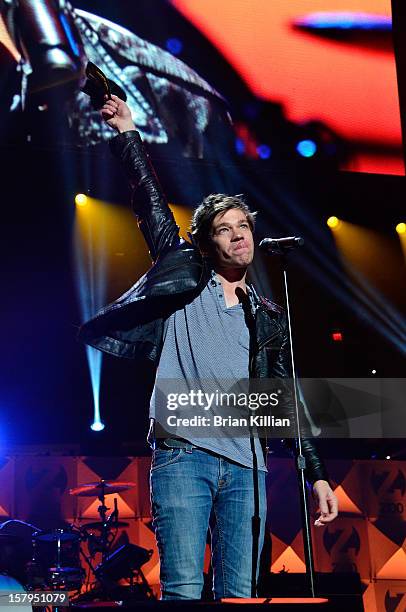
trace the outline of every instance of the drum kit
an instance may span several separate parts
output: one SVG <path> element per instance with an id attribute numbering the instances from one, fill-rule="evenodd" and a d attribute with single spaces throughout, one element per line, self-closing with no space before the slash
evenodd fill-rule
<path id="1" fill-rule="evenodd" d="M 114 545 L 118 529 L 130 526 L 127 522 L 120 521 L 116 497 L 114 500 L 114 509 L 108 514 L 109 509 L 106 505 L 106 496 L 123 492 L 135 486 L 135 482 L 101 480 L 85 484 L 69 490 L 70 495 L 77 497 L 97 497 L 100 502 L 98 509 L 100 520 L 88 523 L 80 527 L 71 526 L 47 531 L 37 529 L 31 534 L 30 560 L 24 562 L 24 577 L 20 569 L 14 572 L 14 576 L 22 581 L 28 591 L 45 590 L 69 591 L 71 599 L 80 605 L 81 601 L 90 601 L 94 599 L 125 598 L 136 600 L 154 598 L 153 593 L 143 573 L 141 568 L 151 557 L 152 551 L 130 543 L 126 543 L 118 547 Z M 0 528 L 0 551 L 17 549 L 18 536 L 4 532 Z M 7 554 L 0 554 L 0 576 L 13 575 L 13 563 L 7 563 Z M 10 520 L 6 523 L 19 523 L 28 524 L 21 521 Z M 95 566 L 95 556 L 99 554 L 99 563 Z M 123 587 L 119 585 L 124 581 L 129 586 Z M 86 572 L 83 565 L 87 567 Z"/>

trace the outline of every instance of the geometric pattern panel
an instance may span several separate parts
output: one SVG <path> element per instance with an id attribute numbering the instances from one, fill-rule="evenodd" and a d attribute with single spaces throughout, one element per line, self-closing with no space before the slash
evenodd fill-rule
<path id="1" fill-rule="evenodd" d="M 120 518 L 125 519 L 132 518 L 136 518 L 139 505 L 138 503 L 140 492 L 138 488 L 138 459 L 127 457 L 81 457 L 78 462 L 77 479 L 77 486 L 87 483 L 96 482 L 102 479 L 109 480 L 128 481 L 135 482 L 135 486 L 118 494 L 110 495 L 106 496 L 106 505 L 110 511 L 113 509 L 114 499 L 116 499 Z M 100 502 L 97 498 L 89 497 L 78 497 L 78 517 L 82 519 L 97 519 Z"/>
<path id="2" fill-rule="evenodd" d="M 136 466 L 136 487 L 137 487 L 135 504 L 134 509 L 136 518 L 150 519 L 151 515 L 150 493 L 149 472 L 150 474 L 151 458 L 149 457 L 140 457 L 135 460 Z"/>
<path id="3" fill-rule="evenodd" d="M 363 596 L 364 607 L 366 612 L 405 612 L 406 608 L 406 581 L 383 580 L 379 580 L 376 582 L 370 583 Z"/>
<path id="4" fill-rule="evenodd" d="M 352 498 L 351 498 L 346 489 L 343 485 L 339 485 L 334 488 L 334 492 L 337 498 L 340 511 L 345 513 L 359 516 L 363 514 L 361 509 L 363 505 L 360 503 L 356 504 Z"/>
<path id="5" fill-rule="evenodd" d="M 358 572 L 362 580 L 369 580 L 371 576 L 370 550 L 368 541 L 367 522 L 362 518 L 345 517 L 339 515 L 333 523 L 320 527 L 312 526 L 312 532 L 315 566 L 316 571 L 337 573 L 342 572 Z"/>
<path id="6" fill-rule="evenodd" d="M 333 524 L 320 528 L 313 527 L 316 508 L 312 503 L 311 527 L 316 570 L 325 572 L 358 571 L 367 587 L 363 600 L 376 602 L 376 609 L 392 612 L 399 609 L 406 611 L 402 591 L 406 581 L 406 463 L 398 461 L 372 461 L 331 461 L 327 462 L 333 488 L 339 498 L 341 513 Z M 116 497 L 121 520 L 129 522 L 129 526 L 116 536 L 154 551 L 144 569 L 150 585 L 158 585 L 159 565 L 154 536 L 150 523 L 149 478 L 150 457 L 81 457 L 20 455 L 2 458 L 0 462 L 0 523 L 8 517 L 24 520 L 46 530 L 65 526 L 73 522 L 79 523 L 98 520 L 99 500 L 92 498 L 75 498 L 69 494 L 69 489 L 101 478 L 135 482 L 135 487 L 120 494 L 107 496 L 106 504 L 112 511 Z M 304 571 L 304 560 L 299 499 L 296 473 L 292 459 L 270 459 L 267 480 L 268 506 L 267 535 L 272 538 L 265 561 L 266 567 L 274 572 L 284 570 L 294 573 Z"/>
<path id="7" fill-rule="evenodd" d="M 328 463 L 329 474 L 333 490 L 339 501 L 340 512 L 350 513 L 353 515 L 360 515 L 364 514 L 364 500 L 363 487 L 360 487 L 360 482 L 362 482 L 362 476 L 360 472 L 360 462 L 352 461 L 332 461 Z"/>
<path id="8" fill-rule="evenodd" d="M 389 460 L 391 461 L 365 461 L 359 462 L 361 488 L 364 494 L 364 499 L 363 506 L 367 516 L 371 519 L 379 519 L 383 520 L 394 517 L 401 520 L 400 522 L 406 521 L 406 466 L 405 462 Z"/>
<path id="9" fill-rule="evenodd" d="M 75 516 L 76 510 L 76 499 L 69 495 L 69 488 L 76 485 L 76 459 L 69 457 L 27 456 L 18 456 L 15 461 L 15 483 L 14 494 L 16 518 L 29 522 L 41 529 L 46 530 L 66 526 L 66 519 Z"/>
<path id="10" fill-rule="evenodd" d="M 368 522 L 368 533 L 369 545 L 371 553 L 372 573 L 373 578 L 380 579 L 389 579 L 406 580 L 406 541 L 400 546 L 390 538 L 382 531 L 371 522 Z"/>
<path id="11" fill-rule="evenodd" d="M 365 589 L 363 593 L 363 602 L 364 610 L 368 612 L 378 612 L 377 608 L 376 599 L 375 587 L 375 583 L 369 582 L 364 581 L 364 585 L 363 585 Z M 384 609 L 382 612 L 386 612 Z"/>
<path id="12" fill-rule="evenodd" d="M 291 573 L 304 573 L 306 570 L 304 559 L 303 546 L 303 539 L 301 531 L 300 531 L 290 545 L 287 545 L 276 537 L 278 536 L 271 535 L 272 539 L 272 561 L 271 570 L 273 573 L 277 573 L 285 571 L 289 571 Z"/>

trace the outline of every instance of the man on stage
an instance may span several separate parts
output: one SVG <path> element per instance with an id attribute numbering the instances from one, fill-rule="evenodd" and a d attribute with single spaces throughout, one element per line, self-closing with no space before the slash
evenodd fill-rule
<path id="1" fill-rule="evenodd" d="M 133 187 L 133 204 L 140 228 L 148 245 L 154 265 L 129 291 L 82 327 L 81 338 L 94 347 L 120 357 L 150 359 L 158 368 L 150 410 L 152 443 L 154 448 L 151 471 L 151 495 L 153 520 L 160 555 L 162 599 L 200 599 L 203 585 L 203 566 L 207 532 L 210 526 L 214 593 L 216 599 L 227 597 L 251 597 L 253 589 L 253 563 L 258 568 L 264 533 L 266 506 L 265 484 L 266 466 L 259 438 L 225 436 L 199 437 L 194 434 L 155 439 L 154 428 L 158 400 L 156 390 L 164 380 L 176 380 L 182 388 L 197 380 L 233 380 L 289 377 L 289 349 L 285 317 L 281 309 L 256 294 L 255 289 L 246 283 L 246 274 L 254 253 L 254 215 L 240 197 L 215 194 L 206 197 L 193 215 L 192 226 L 193 244 L 181 239 L 174 219 L 134 124 L 128 106 L 115 95 L 103 105 L 102 116 L 119 134 L 111 142 L 112 153 L 121 160 Z M 312 485 L 321 513 L 316 523 L 321 526 L 337 517 L 337 501 L 329 485 L 324 467 L 312 442 L 305 439 L 303 443 L 307 480 Z M 257 542 L 253 536 L 252 518 L 256 512 L 260 520 Z M 286 414 L 294 421 L 293 406 L 285 406 Z"/>

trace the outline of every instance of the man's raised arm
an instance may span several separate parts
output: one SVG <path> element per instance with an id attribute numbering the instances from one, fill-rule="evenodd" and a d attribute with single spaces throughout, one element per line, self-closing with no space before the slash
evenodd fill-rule
<path id="1" fill-rule="evenodd" d="M 106 100 L 101 112 L 103 118 L 109 126 L 116 130 L 119 134 L 109 142 L 113 153 L 121 162 L 128 176 L 133 189 L 132 202 L 139 226 L 147 243 L 153 261 L 172 248 L 178 246 L 180 242 L 179 231 L 160 184 L 131 116 L 131 113 L 126 103 L 113 94 L 112 99 Z"/>

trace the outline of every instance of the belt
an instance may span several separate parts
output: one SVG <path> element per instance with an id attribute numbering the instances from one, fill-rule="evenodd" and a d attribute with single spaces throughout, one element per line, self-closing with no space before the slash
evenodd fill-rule
<path id="1" fill-rule="evenodd" d="M 197 446 L 185 440 L 177 438 L 168 438 L 157 441 L 157 448 L 163 449 L 174 448 L 180 448 L 188 450 L 192 450 L 193 448 L 197 448 Z"/>

